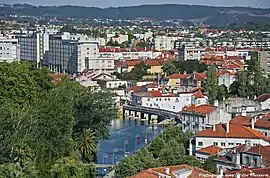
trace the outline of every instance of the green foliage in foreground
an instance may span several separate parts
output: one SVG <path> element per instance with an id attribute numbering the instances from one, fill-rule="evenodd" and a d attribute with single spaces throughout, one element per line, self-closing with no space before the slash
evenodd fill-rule
<path id="1" fill-rule="evenodd" d="M 97 143 L 98 139 L 108 136 L 108 127 L 112 119 L 116 118 L 117 112 L 112 98 L 113 94 L 107 92 L 95 91 L 81 86 L 77 83 L 63 77 L 60 83 L 54 84 L 49 76 L 49 72 L 46 68 L 40 69 L 33 68 L 29 63 L 21 62 L 22 63 L 15 62 L 13 63 L 0 63 L 0 144 L 0 177 L 59 177 L 95 177 L 96 171 L 93 162 L 97 149 Z"/>
<path id="2" fill-rule="evenodd" d="M 175 127 L 170 127 L 163 133 L 153 140 L 153 142 L 147 147 L 143 148 L 136 152 L 131 156 L 124 159 L 115 167 L 115 177 L 119 178 L 123 178 L 134 175 L 139 172 L 147 169 L 162 166 L 168 166 L 184 164 L 188 164 L 193 166 L 197 166 L 203 168 L 205 167 L 208 171 L 214 170 L 213 166 L 216 164 L 212 164 L 212 160 L 208 161 L 206 167 L 194 157 L 192 156 L 188 156 L 188 151 L 187 149 L 189 145 L 189 141 L 193 136 L 190 132 L 183 133 L 178 126 L 173 126 Z"/>

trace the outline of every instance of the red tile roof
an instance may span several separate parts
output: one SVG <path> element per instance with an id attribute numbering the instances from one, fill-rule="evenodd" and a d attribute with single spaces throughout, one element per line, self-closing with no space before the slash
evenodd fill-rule
<path id="1" fill-rule="evenodd" d="M 195 151 L 197 152 L 209 154 L 209 155 L 216 154 L 222 150 L 223 149 L 219 147 L 214 145 L 210 145 L 212 146 L 209 146 Z"/>
<path id="2" fill-rule="evenodd" d="M 231 124 L 238 124 L 246 126 L 250 126 L 251 124 L 251 122 L 252 118 L 247 116 L 237 116 L 235 117 L 231 120 L 230 121 Z"/>
<path id="3" fill-rule="evenodd" d="M 211 105 L 200 105 L 198 106 L 192 105 L 184 109 L 184 111 L 189 112 L 195 112 L 201 114 L 208 114 L 212 112 L 217 108 Z"/>
<path id="4" fill-rule="evenodd" d="M 151 96 L 154 97 L 175 97 L 177 96 L 173 93 L 165 93 L 167 94 L 163 93 L 165 94 L 161 93 L 161 91 L 150 91 Z"/>
<path id="5" fill-rule="evenodd" d="M 263 135 L 262 133 L 245 126 L 237 124 L 229 124 L 229 133 L 227 133 L 227 131 L 226 124 L 221 124 L 221 123 L 216 125 L 216 131 L 212 131 L 214 130 L 211 128 L 202 131 L 196 134 L 196 137 L 209 137 L 216 138 L 214 137 L 223 138 L 243 138 L 258 139 L 262 139 L 266 141 L 269 141 L 269 138 Z"/>
<path id="6" fill-rule="evenodd" d="M 270 94 L 269 93 L 265 93 L 261 95 L 256 98 L 255 101 L 262 102 L 263 102 L 269 99 L 270 98 Z"/>
<path id="7" fill-rule="evenodd" d="M 233 73 L 226 70 L 220 70 L 216 72 L 216 75 L 219 76 L 227 74 L 231 76 L 235 76 L 234 75 Z"/>
<path id="8" fill-rule="evenodd" d="M 118 60 L 114 60 L 114 63 L 115 67 L 119 67 L 123 68 L 126 67 L 126 66 L 123 61 Z"/>
<path id="9" fill-rule="evenodd" d="M 270 129 L 270 118 L 264 117 L 265 118 L 258 119 L 255 123 L 255 127 L 258 128 L 256 127 L 261 128 Z"/>
<path id="10" fill-rule="evenodd" d="M 126 64 L 128 67 L 135 66 L 141 63 L 143 61 L 141 60 L 128 60 L 127 59 Z"/>
<path id="11" fill-rule="evenodd" d="M 165 167 L 151 168 L 145 171 L 143 171 L 135 175 L 130 177 L 131 178 L 159 178 L 160 176 L 160 174 L 170 176 L 171 178 L 175 178 L 179 176 L 174 175 L 174 173 L 173 172 L 181 170 L 186 170 L 184 171 L 190 170 L 191 172 L 191 174 L 186 178 L 197 178 L 201 176 L 199 175 L 205 174 L 203 175 L 208 175 L 212 177 L 216 177 L 213 174 L 200 168 L 191 166 L 186 164 L 182 165 L 169 166 Z M 169 174 L 166 174 L 165 170 L 168 169 L 169 169 Z"/>
<path id="12" fill-rule="evenodd" d="M 144 62 L 149 66 L 163 66 L 158 62 L 160 61 L 152 59 L 148 59 Z"/>
<path id="13" fill-rule="evenodd" d="M 200 98 L 204 98 L 205 97 L 202 92 L 200 88 L 195 94 L 193 94 L 194 97 L 198 99 Z"/>
<path id="14" fill-rule="evenodd" d="M 190 76 L 190 74 L 173 74 L 169 76 L 166 78 L 173 79 L 183 79 L 187 77 L 188 76 Z"/>

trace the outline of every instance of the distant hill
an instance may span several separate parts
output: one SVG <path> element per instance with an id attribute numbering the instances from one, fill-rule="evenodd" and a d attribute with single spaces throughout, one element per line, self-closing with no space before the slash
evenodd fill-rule
<path id="1" fill-rule="evenodd" d="M 151 5 L 133 6 L 112 8 L 98 8 L 94 7 L 72 6 L 34 6 L 26 4 L 16 4 L 12 5 L 0 5 L 0 16 L 19 15 L 34 16 L 38 17 L 43 16 L 50 17 L 71 18 L 94 19 L 92 18 L 105 19 L 134 19 L 142 17 L 145 18 L 153 18 L 157 20 L 180 19 L 187 20 L 191 20 L 203 22 L 210 25 L 226 25 L 232 23 L 242 24 L 249 22 L 257 22 L 261 21 L 266 22 L 270 22 L 270 9 L 264 9 L 244 7 L 216 7 L 208 6 L 186 5 L 167 4 L 161 5 Z"/>

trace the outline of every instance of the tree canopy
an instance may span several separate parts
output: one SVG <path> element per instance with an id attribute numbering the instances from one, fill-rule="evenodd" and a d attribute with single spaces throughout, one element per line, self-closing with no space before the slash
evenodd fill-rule
<path id="1" fill-rule="evenodd" d="M 241 71 L 237 72 L 236 76 L 236 80 L 231 84 L 230 89 L 230 94 L 242 97 L 248 97 L 253 98 L 260 95 L 264 93 L 269 93 L 270 91 L 270 78 L 269 74 L 266 74 L 261 67 L 258 60 L 258 53 L 254 52 L 251 57 L 251 59 L 247 62 L 248 66 L 246 70 Z"/>
<path id="2" fill-rule="evenodd" d="M 178 60 L 180 61 L 175 60 L 174 61 L 164 64 L 162 67 L 163 72 L 167 75 L 170 75 L 174 73 L 183 73 L 185 72 L 189 74 L 193 73 L 195 71 L 201 73 L 199 72 L 203 72 L 207 70 L 207 65 L 203 63 L 201 63 L 197 60 L 190 60 L 186 61 Z"/>
<path id="3" fill-rule="evenodd" d="M 15 62 L 11 63 L 0 63 L 0 125 L 0 177 L 96 177 L 95 168 L 92 163 L 97 150 L 97 140 L 108 136 L 108 127 L 112 119 L 116 118 L 117 111 L 112 98 L 113 94 L 106 91 L 98 92 L 81 86 L 77 83 L 69 80 L 67 77 L 63 77 L 60 83 L 54 84 L 46 68 L 38 69 L 26 62 Z"/>

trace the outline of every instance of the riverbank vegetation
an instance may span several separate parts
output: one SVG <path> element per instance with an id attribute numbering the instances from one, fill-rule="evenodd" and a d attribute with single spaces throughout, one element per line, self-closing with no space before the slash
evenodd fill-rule
<path id="1" fill-rule="evenodd" d="M 123 178 L 131 176 L 141 171 L 151 168 L 163 166 L 168 166 L 184 164 L 188 164 L 193 166 L 197 166 L 213 172 L 214 174 L 216 170 L 215 165 L 216 164 L 212 164 L 212 160 L 207 160 L 206 164 L 203 164 L 194 157 L 189 155 L 188 150 L 189 145 L 189 141 L 194 135 L 188 132 L 183 133 L 178 125 L 170 127 L 163 133 L 154 139 L 150 145 L 135 152 L 132 156 L 125 158 L 116 165 L 115 170 L 115 177 L 119 178 Z"/>
<path id="2" fill-rule="evenodd" d="M 97 176 L 95 167 L 92 163 L 95 159 L 97 148 L 97 140 L 105 138 L 109 135 L 108 127 L 117 114 L 117 110 L 112 98 L 113 94 L 109 92 L 99 91 L 94 91 L 88 88 L 83 87 L 64 76 L 59 82 L 53 83 L 47 68 L 38 69 L 29 63 L 23 62 L 15 62 L 11 63 L 0 63 L 0 150 L 0 177 L 26 177 L 73 177 L 80 178 Z"/>

